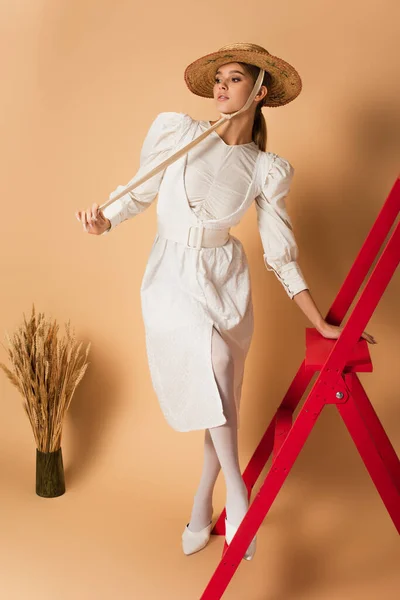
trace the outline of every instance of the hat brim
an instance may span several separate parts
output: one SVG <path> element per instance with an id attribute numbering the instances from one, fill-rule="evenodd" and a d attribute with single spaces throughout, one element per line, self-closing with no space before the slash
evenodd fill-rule
<path id="1" fill-rule="evenodd" d="M 302 88 L 302 82 L 300 76 L 294 67 L 282 59 L 265 52 L 260 52 L 253 50 L 222 50 L 205 55 L 191 63 L 185 68 L 184 77 L 187 86 L 194 94 L 204 97 L 213 98 L 213 93 L 215 74 L 219 66 L 231 62 L 241 62 L 251 64 L 270 72 L 272 82 L 265 100 L 265 106 L 275 107 L 289 103 L 298 96 Z"/>

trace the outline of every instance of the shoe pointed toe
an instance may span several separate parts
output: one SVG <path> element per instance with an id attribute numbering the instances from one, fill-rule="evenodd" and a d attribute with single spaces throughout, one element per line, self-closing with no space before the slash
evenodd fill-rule
<path id="1" fill-rule="evenodd" d="M 182 548 L 185 555 L 189 555 L 201 550 L 206 546 L 210 538 L 211 531 L 212 527 L 212 521 L 206 527 L 201 530 L 197 532 L 192 531 L 188 528 L 189 522 L 186 526 L 182 534 Z"/>

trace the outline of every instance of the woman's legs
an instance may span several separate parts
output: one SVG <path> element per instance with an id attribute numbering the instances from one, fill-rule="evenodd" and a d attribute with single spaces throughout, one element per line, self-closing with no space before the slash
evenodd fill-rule
<path id="1" fill-rule="evenodd" d="M 234 363 L 228 346 L 217 331 L 213 328 L 212 345 L 212 359 L 214 372 L 218 388 L 220 393 L 227 422 L 221 426 L 210 428 L 210 433 L 225 479 L 227 493 L 226 500 L 226 515 L 229 522 L 234 526 L 238 526 L 247 512 L 248 506 L 247 490 L 242 478 L 238 456 L 237 415 L 234 394 Z"/>
<path id="2" fill-rule="evenodd" d="M 228 346 L 217 331 L 213 327 L 212 344 L 212 361 L 215 378 L 220 393 L 227 422 L 223 425 L 205 431 L 205 457 L 201 482 L 195 497 L 195 501 L 189 528 L 196 532 L 207 525 L 211 518 L 211 509 L 212 493 L 219 470 L 222 467 L 227 489 L 226 512 L 228 521 L 234 526 L 238 526 L 246 513 L 248 508 L 248 502 L 247 491 L 241 475 L 238 455 L 237 432 L 237 417 L 233 386 L 233 360 Z"/>
<path id="3" fill-rule="evenodd" d="M 203 468 L 199 486 L 195 495 L 190 521 L 189 529 L 193 531 L 199 531 L 208 525 L 212 517 L 212 496 L 214 487 L 221 468 L 208 428 L 206 429 L 204 439 L 204 457 Z"/>

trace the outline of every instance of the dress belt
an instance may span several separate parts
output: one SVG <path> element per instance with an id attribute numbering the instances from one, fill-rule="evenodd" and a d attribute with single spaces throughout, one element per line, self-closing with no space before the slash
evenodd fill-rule
<path id="1" fill-rule="evenodd" d="M 210 229 L 201 224 L 190 226 L 176 222 L 174 223 L 163 223 L 159 220 L 158 225 L 158 234 L 162 237 L 184 244 L 188 247 L 199 249 L 203 247 L 218 247 L 226 244 L 230 237 L 229 232 L 231 228 L 215 229 Z"/>

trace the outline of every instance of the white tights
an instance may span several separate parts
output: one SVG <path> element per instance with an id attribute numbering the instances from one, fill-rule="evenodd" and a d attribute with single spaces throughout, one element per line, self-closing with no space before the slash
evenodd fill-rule
<path id="1" fill-rule="evenodd" d="M 215 328 L 213 328 L 212 341 L 212 361 L 215 378 L 220 393 L 227 422 L 223 425 L 205 430 L 204 445 L 204 462 L 200 482 L 195 495 L 189 527 L 193 531 L 198 531 L 207 526 L 212 516 L 212 494 L 221 466 L 226 485 L 226 515 L 229 522 L 234 526 L 238 526 L 246 513 L 248 508 L 247 491 L 241 475 L 238 453 L 237 417 L 233 386 L 233 362 L 229 347 Z"/>

